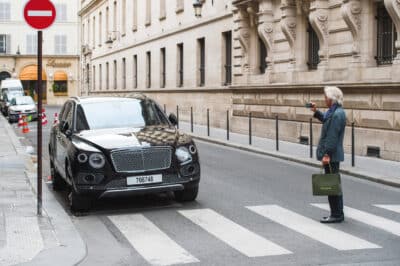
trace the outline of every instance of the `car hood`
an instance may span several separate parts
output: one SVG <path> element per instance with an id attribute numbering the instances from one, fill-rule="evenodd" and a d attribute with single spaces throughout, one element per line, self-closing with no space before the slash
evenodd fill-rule
<path id="1" fill-rule="evenodd" d="M 173 146 L 188 143 L 192 140 L 188 135 L 180 133 L 176 128 L 167 126 L 150 126 L 142 128 L 126 128 L 108 129 L 90 130 L 82 131 L 74 136 L 76 138 L 99 149 L 104 149 L 108 150 L 132 148 L 137 147 L 166 146 Z"/>
<path id="2" fill-rule="evenodd" d="M 28 110 L 36 110 L 36 106 L 34 105 L 13 105 L 15 106 L 10 106 L 9 108 L 10 110 L 22 112 Z"/>

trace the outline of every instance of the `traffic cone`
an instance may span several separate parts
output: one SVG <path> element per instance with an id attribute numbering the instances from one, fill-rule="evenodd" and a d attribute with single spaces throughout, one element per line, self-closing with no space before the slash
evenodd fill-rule
<path id="1" fill-rule="evenodd" d="M 53 124 L 57 124 L 59 122 L 58 119 L 58 113 L 54 113 L 54 120 Z"/>
<path id="2" fill-rule="evenodd" d="M 24 115 L 23 120 L 23 124 L 22 133 L 24 134 L 29 133 L 30 129 L 29 131 L 28 125 L 28 121 L 27 123 L 26 118 Z"/>
<path id="3" fill-rule="evenodd" d="M 18 128 L 19 128 L 23 126 L 23 121 L 22 116 L 20 113 L 18 120 Z"/>
<path id="4" fill-rule="evenodd" d="M 47 124 L 48 123 L 46 113 L 45 115 L 44 108 L 41 116 L 42 124 L 43 126 Z"/>

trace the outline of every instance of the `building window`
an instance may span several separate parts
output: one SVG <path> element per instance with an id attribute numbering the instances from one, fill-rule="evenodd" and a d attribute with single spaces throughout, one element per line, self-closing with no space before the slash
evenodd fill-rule
<path id="1" fill-rule="evenodd" d="M 124 58 L 122 58 L 122 89 L 125 90 L 126 88 L 126 59 Z"/>
<path id="2" fill-rule="evenodd" d="M 230 85 L 232 81 L 232 32 L 230 31 L 223 33 L 225 50 L 225 56 L 223 66 L 224 64 L 224 85 Z"/>
<path id="3" fill-rule="evenodd" d="M 106 90 L 109 90 L 110 88 L 109 84 L 110 85 L 109 75 L 110 73 L 109 68 L 109 64 L 110 63 L 106 62 Z"/>
<path id="4" fill-rule="evenodd" d="M 160 67 L 161 65 L 161 73 L 160 86 L 161 88 L 165 88 L 166 84 L 166 50 L 165 48 L 161 48 L 160 52 L 161 62 Z"/>
<path id="5" fill-rule="evenodd" d="M 109 9 L 107 6 L 106 11 L 106 23 L 105 21 L 106 25 L 105 25 L 106 27 L 106 41 L 107 41 L 109 34 Z"/>
<path id="6" fill-rule="evenodd" d="M 205 84 L 205 38 L 201 38 L 199 39 L 198 40 L 198 64 L 199 70 L 198 85 L 200 86 L 204 86 Z"/>
<path id="7" fill-rule="evenodd" d="M 92 68 L 92 77 L 93 81 L 92 83 L 93 89 L 91 90 L 95 91 L 96 89 L 96 68 L 94 65 Z"/>
<path id="8" fill-rule="evenodd" d="M 166 0 L 160 0 L 160 11 L 159 20 L 164 20 L 166 17 Z"/>
<path id="9" fill-rule="evenodd" d="M 114 60 L 114 73 L 113 78 L 114 76 L 113 82 L 114 90 L 117 90 L 117 62 L 118 61 Z"/>
<path id="10" fill-rule="evenodd" d="M 176 0 L 176 13 L 179 13 L 184 11 L 184 0 Z"/>
<path id="11" fill-rule="evenodd" d="M 394 25 L 391 18 L 386 9 L 383 3 L 379 3 L 377 9 L 377 17 L 376 15 L 377 23 L 377 53 L 376 60 L 378 65 L 392 64 L 393 59 L 396 57 L 396 51 L 395 44 L 397 37 L 397 33 Z"/>
<path id="12" fill-rule="evenodd" d="M 10 3 L 8 2 L 0 2 L 0 21 L 6 21 L 10 20 Z"/>
<path id="13" fill-rule="evenodd" d="M 151 0 L 146 0 L 146 16 L 145 25 L 147 26 L 151 25 Z"/>
<path id="14" fill-rule="evenodd" d="M 90 45 L 90 41 L 91 35 L 90 31 L 91 31 L 90 19 L 88 19 L 87 24 L 87 42 L 88 46 Z"/>
<path id="15" fill-rule="evenodd" d="M 122 20 L 121 24 L 122 22 L 121 34 L 124 35 L 126 34 L 126 0 L 122 0 L 122 7 L 121 11 L 122 15 Z"/>
<path id="16" fill-rule="evenodd" d="M 178 87 L 182 87 L 184 83 L 184 53 L 183 55 L 184 51 L 183 43 L 181 43 L 177 45 L 178 52 L 178 56 L 177 60 L 178 64 L 177 63 L 178 73 L 178 81 L 177 83 Z"/>
<path id="17" fill-rule="evenodd" d="M 317 35 L 309 22 L 308 25 L 308 30 L 307 28 L 308 36 L 308 61 L 307 63 L 309 70 L 313 70 L 317 69 L 320 60 L 318 52 L 319 52 L 319 40 Z"/>
<path id="18" fill-rule="evenodd" d="M 67 52 L 67 36 L 65 35 L 55 35 L 55 54 L 59 55 L 66 54 Z"/>
<path id="19" fill-rule="evenodd" d="M 103 25 L 102 18 L 102 14 L 100 11 L 99 16 L 99 30 L 98 34 L 99 32 L 98 38 L 99 36 L 99 46 L 103 45 L 102 44 L 102 37 L 103 27 L 102 23 Z"/>
<path id="20" fill-rule="evenodd" d="M 102 64 L 99 64 L 99 89 L 101 92 L 102 88 Z"/>
<path id="21" fill-rule="evenodd" d="M 29 34 L 31 35 L 27 35 L 26 50 L 27 54 L 36 54 L 37 52 L 37 35 L 35 34 Z"/>
<path id="22" fill-rule="evenodd" d="M 133 0 L 133 10 L 132 15 L 133 13 L 132 18 L 133 16 L 132 29 L 133 31 L 137 31 L 137 0 Z"/>
<path id="23" fill-rule="evenodd" d="M 67 5 L 65 4 L 55 4 L 56 12 L 56 21 L 59 22 L 63 22 L 67 21 Z"/>
<path id="24" fill-rule="evenodd" d="M 146 87 L 149 88 L 151 87 L 151 52 L 149 51 L 147 52 L 146 53 L 146 75 L 147 79 L 146 83 Z"/>
<path id="25" fill-rule="evenodd" d="M 8 54 L 11 53 L 11 47 L 10 45 L 11 37 L 12 36 L 3 34 L 1 35 L 0 36 L 0 53 L 4 53 Z"/>
<path id="26" fill-rule="evenodd" d="M 261 38 L 258 38 L 259 48 L 259 69 L 261 74 L 264 74 L 266 70 L 267 65 L 266 63 L 267 51 L 264 43 Z"/>
<path id="27" fill-rule="evenodd" d="M 81 35 L 82 42 L 85 46 L 87 44 L 85 38 L 85 25 L 83 22 L 82 26 L 82 30 Z"/>
<path id="28" fill-rule="evenodd" d="M 113 31 L 116 32 L 117 30 L 117 1 L 114 2 L 113 17 Z"/>
<path id="29" fill-rule="evenodd" d="M 137 59 L 137 55 L 134 55 L 133 58 L 133 87 L 136 89 L 138 86 L 138 75 L 137 77 L 138 71 L 137 66 L 138 68 Z"/>
<path id="30" fill-rule="evenodd" d="M 93 23 L 92 36 L 93 34 L 92 39 L 92 43 L 93 49 L 95 49 L 96 41 L 96 25 L 95 21 L 96 23 L 95 17 L 93 17 Z"/>

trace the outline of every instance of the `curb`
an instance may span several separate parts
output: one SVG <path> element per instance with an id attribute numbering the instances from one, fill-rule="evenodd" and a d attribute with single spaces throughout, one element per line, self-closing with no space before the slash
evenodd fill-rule
<path id="1" fill-rule="evenodd" d="M 31 261 L 23 263 L 22 265 L 54 265 L 54 257 L 57 261 L 57 265 L 76 265 L 86 257 L 87 251 L 86 246 L 79 233 L 76 229 L 71 219 L 46 185 L 43 184 L 43 213 L 49 220 L 54 230 L 59 243 L 57 247 L 46 249 L 46 247 L 35 257 Z M 36 167 L 33 163 L 31 157 L 26 152 L 25 148 L 21 143 L 18 137 L 13 130 L 4 117 L 0 116 L 0 123 L 3 123 L 13 145 L 18 155 L 24 158 L 25 162 L 25 174 L 32 191 L 37 196 L 36 177 Z"/>
<path id="2" fill-rule="evenodd" d="M 321 168 L 321 164 L 310 160 L 300 159 L 297 157 L 287 155 L 277 152 L 271 152 L 252 147 L 242 145 L 229 142 L 196 135 L 191 133 L 185 133 L 198 140 L 214 144 L 228 147 L 238 149 L 244 151 L 272 157 L 301 164 L 306 165 L 317 168 Z M 375 177 L 364 173 L 351 170 L 347 168 L 340 169 L 340 173 L 348 175 L 362 179 L 398 188 L 400 188 L 400 181 L 392 178 L 382 177 Z"/>

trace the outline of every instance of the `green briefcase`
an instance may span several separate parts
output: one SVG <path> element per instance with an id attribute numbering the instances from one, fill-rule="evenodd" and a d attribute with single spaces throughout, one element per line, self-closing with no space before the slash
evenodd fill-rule
<path id="1" fill-rule="evenodd" d="M 316 196 L 337 196 L 342 195 L 341 177 L 339 173 L 335 174 L 324 174 L 320 173 L 322 174 L 313 174 L 312 177 L 312 185 L 313 195 Z"/>

